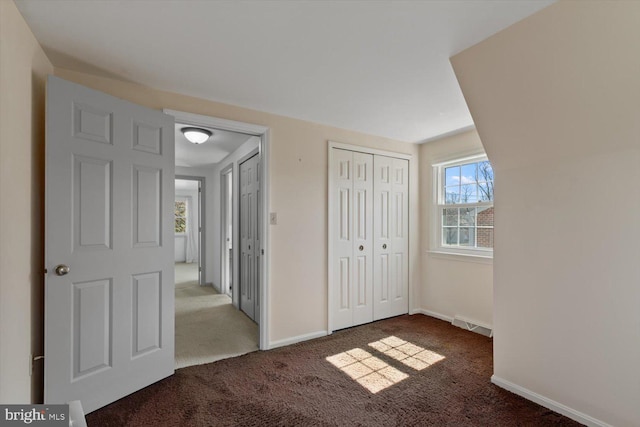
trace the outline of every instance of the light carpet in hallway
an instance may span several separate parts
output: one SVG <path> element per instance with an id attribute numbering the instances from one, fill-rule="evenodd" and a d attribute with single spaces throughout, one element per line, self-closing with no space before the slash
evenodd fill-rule
<path id="1" fill-rule="evenodd" d="M 176 369 L 208 363 L 258 350 L 258 326 L 245 315 L 233 306 L 229 296 L 218 294 L 212 286 L 198 286 L 197 282 L 187 283 L 176 285 L 175 294 L 175 329 Z"/>

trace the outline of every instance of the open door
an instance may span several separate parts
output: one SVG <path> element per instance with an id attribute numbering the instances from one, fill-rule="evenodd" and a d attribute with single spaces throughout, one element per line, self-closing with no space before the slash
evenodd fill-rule
<path id="1" fill-rule="evenodd" d="M 55 77 L 49 77 L 47 91 L 46 161 L 45 328 L 45 403 L 58 403 L 80 400 L 86 411 L 90 412 L 172 374 L 174 370 L 174 281 L 173 258 L 174 131 L 173 117 L 158 111 L 142 107 Z"/>
<path id="2" fill-rule="evenodd" d="M 246 315 L 259 324 L 259 285 L 260 245 L 259 230 L 258 226 L 260 219 L 258 215 L 260 208 L 259 201 L 260 197 L 259 190 L 260 186 L 259 155 L 255 154 L 240 164 L 240 183 L 240 247 L 241 251 L 240 266 L 240 308 Z"/>

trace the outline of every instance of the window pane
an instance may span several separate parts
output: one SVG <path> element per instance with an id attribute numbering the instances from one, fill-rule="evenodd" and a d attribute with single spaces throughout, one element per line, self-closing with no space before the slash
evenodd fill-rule
<path id="1" fill-rule="evenodd" d="M 493 171 L 491 165 L 488 161 L 478 162 L 478 182 L 491 182 L 494 180 L 494 176 Z"/>
<path id="2" fill-rule="evenodd" d="M 476 209 L 474 208 L 462 208 L 464 209 L 460 209 L 460 226 L 474 226 L 475 224 L 475 213 Z"/>
<path id="3" fill-rule="evenodd" d="M 477 228 L 477 246 L 484 248 L 493 248 L 494 242 L 493 243 L 494 232 L 494 228 Z"/>
<path id="4" fill-rule="evenodd" d="M 476 184 L 469 185 L 464 185 L 461 187 L 460 198 L 460 203 L 473 203 L 477 202 Z"/>
<path id="5" fill-rule="evenodd" d="M 494 199 L 493 194 L 493 182 L 485 182 L 483 183 L 479 183 L 478 188 L 478 199 L 481 201 L 491 201 Z"/>
<path id="6" fill-rule="evenodd" d="M 443 231 L 443 244 L 448 245 L 457 245 L 458 243 L 458 229 L 456 228 L 444 228 Z"/>
<path id="7" fill-rule="evenodd" d="M 461 176 L 460 180 L 461 184 L 475 184 L 477 181 L 477 163 L 470 163 L 472 164 L 461 165 Z"/>
<path id="8" fill-rule="evenodd" d="M 445 168 L 445 186 L 449 186 L 458 185 L 460 184 L 460 166 L 453 166 L 455 167 L 451 167 Z"/>
<path id="9" fill-rule="evenodd" d="M 477 226 L 489 226 L 493 227 L 494 223 L 494 207 L 487 207 L 485 208 L 478 208 L 477 221 Z"/>
<path id="10" fill-rule="evenodd" d="M 443 225 L 446 226 L 457 226 L 458 224 L 458 209 L 456 208 L 445 208 L 443 211 Z"/>
<path id="11" fill-rule="evenodd" d="M 175 222 L 175 232 L 178 233 L 184 233 L 186 230 L 186 221 L 184 217 L 176 217 Z"/>
<path id="12" fill-rule="evenodd" d="M 186 203 L 181 201 L 176 201 L 175 204 L 175 215 L 178 216 L 184 216 L 186 211 Z"/>
<path id="13" fill-rule="evenodd" d="M 460 189 L 459 185 L 454 187 L 446 187 L 445 190 L 445 204 L 452 204 L 459 203 L 460 201 Z"/>
<path id="14" fill-rule="evenodd" d="M 459 230 L 459 245 L 462 246 L 475 246 L 475 239 L 474 228 L 462 228 L 462 226 Z"/>

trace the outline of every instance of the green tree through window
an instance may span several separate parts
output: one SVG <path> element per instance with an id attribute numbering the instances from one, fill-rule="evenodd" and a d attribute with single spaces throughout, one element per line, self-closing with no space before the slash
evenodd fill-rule
<path id="1" fill-rule="evenodd" d="M 174 209 L 175 217 L 175 233 L 185 233 L 187 224 L 186 219 L 186 201 L 175 201 L 175 211 Z"/>

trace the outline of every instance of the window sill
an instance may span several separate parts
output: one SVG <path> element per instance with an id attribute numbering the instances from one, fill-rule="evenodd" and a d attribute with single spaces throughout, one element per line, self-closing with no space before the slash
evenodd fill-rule
<path id="1" fill-rule="evenodd" d="M 455 251 L 441 250 L 430 250 L 426 252 L 429 256 L 438 259 L 442 259 L 454 261 L 466 262 L 470 262 L 484 264 L 493 264 L 493 255 L 491 254 L 467 253 L 463 253 Z"/>

